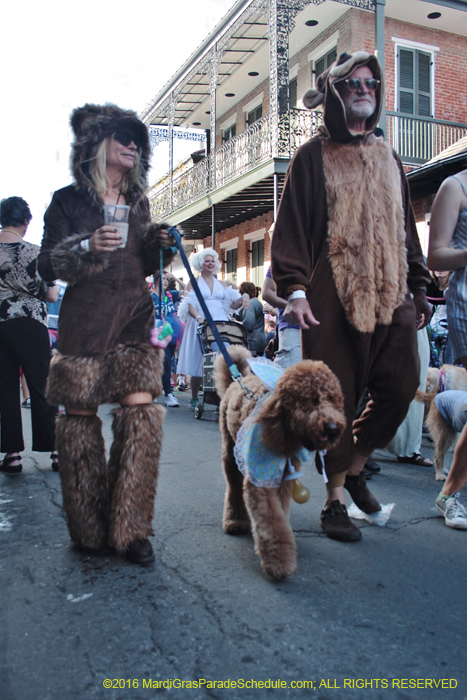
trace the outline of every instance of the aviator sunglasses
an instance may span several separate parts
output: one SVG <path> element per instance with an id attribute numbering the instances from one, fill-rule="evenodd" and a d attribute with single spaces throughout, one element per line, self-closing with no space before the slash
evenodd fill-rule
<path id="1" fill-rule="evenodd" d="M 350 78 L 343 81 L 347 86 L 350 92 L 356 92 L 360 90 L 364 84 L 369 92 L 374 92 L 377 88 L 381 81 L 373 78 L 367 78 L 363 80 L 356 78 Z"/>
<path id="2" fill-rule="evenodd" d="M 119 130 L 114 133 L 114 137 L 122 146 L 127 147 L 133 142 L 139 150 L 141 147 L 141 142 L 138 136 L 126 130 Z"/>

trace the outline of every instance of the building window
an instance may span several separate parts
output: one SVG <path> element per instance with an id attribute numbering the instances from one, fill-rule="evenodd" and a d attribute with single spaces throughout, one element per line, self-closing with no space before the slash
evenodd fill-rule
<path id="1" fill-rule="evenodd" d="M 251 248 L 252 252 L 251 265 L 251 271 L 250 280 L 258 287 L 262 287 L 264 280 L 264 238 L 260 239 L 261 240 L 252 241 Z"/>
<path id="2" fill-rule="evenodd" d="M 314 62 L 315 85 L 319 77 L 326 69 L 330 67 L 332 63 L 336 60 L 337 56 L 337 47 L 335 47 L 319 59 Z"/>
<path id="3" fill-rule="evenodd" d="M 259 106 L 248 113 L 247 120 L 247 124 L 250 125 L 261 118 L 262 116 L 262 105 L 259 105 Z"/>
<path id="4" fill-rule="evenodd" d="M 228 128 L 224 130 L 223 135 L 223 139 L 224 141 L 228 141 L 232 139 L 236 134 L 236 124 L 234 124 Z"/>
<path id="5" fill-rule="evenodd" d="M 290 81 L 289 86 L 289 98 L 290 108 L 296 108 L 297 104 L 297 78 L 295 78 Z"/>
<path id="6" fill-rule="evenodd" d="M 226 251 L 225 266 L 226 264 L 226 279 L 235 284 L 237 280 L 237 250 L 238 249 L 234 248 Z"/>
<path id="7" fill-rule="evenodd" d="M 432 78 L 432 54 L 415 49 L 399 47 L 397 52 L 398 72 L 398 110 L 402 113 L 428 117 L 432 116 L 431 82 Z"/>

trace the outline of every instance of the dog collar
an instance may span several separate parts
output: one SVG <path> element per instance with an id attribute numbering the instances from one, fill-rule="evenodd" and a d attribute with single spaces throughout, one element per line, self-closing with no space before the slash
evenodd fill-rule
<path id="1" fill-rule="evenodd" d="M 447 385 L 447 377 L 445 372 L 442 368 L 440 371 L 440 392 L 442 392 L 446 391 Z"/>

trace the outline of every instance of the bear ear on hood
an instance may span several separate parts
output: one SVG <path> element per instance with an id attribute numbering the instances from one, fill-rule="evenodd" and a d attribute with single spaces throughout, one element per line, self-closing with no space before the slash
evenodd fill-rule
<path id="1" fill-rule="evenodd" d="M 83 125 L 93 117 L 98 119 L 101 111 L 101 107 L 97 105 L 87 104 L 82 107 L 73 110 L 70 121 L 71 126 L 74 133 L 78 138 L 82 135 L 83 129 Z"/>
<path id="2" fill-rule="evenodd" d="M 309 89 L 305 94 L 302 99 L 303 102 L 306 108 L 311 110 L 314 109 L 324 102 L 324 92 L 320 92 L 320 90 L 314 89 Z"/>

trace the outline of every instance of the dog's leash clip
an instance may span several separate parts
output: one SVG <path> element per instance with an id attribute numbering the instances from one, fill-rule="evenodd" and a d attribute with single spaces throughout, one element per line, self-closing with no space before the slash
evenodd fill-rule
<path id="1" fill-rule="evenodd" d="M 258 398 L 253 391 L 244 385 L 241 380 L 242 375 L 239 372 L 239 376 L 235 378 L 234 379 L 238 382 L 242 389 L 247 400 L 251 400 L 258 401 Z"/>

